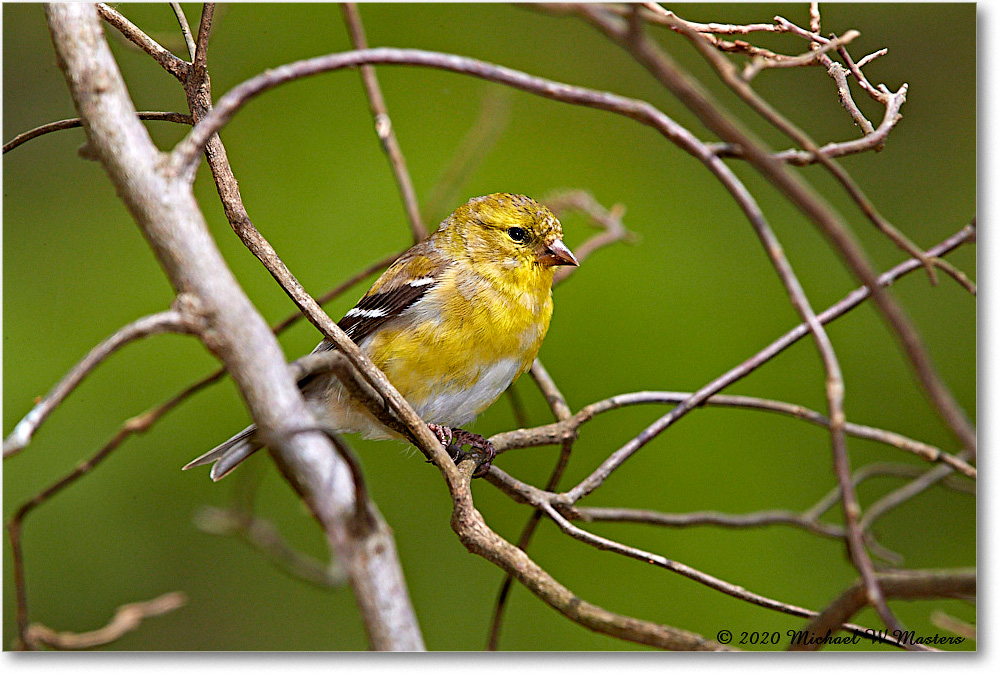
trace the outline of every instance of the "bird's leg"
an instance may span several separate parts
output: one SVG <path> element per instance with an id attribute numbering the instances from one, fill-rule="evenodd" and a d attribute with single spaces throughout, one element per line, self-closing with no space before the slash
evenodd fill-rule
<path id="1" fill-rule="evenodd" d="M 496 454 L 495 450 L 490 442 L 482 436 L 460 429 L 455 429 L 431 423 L 427 423 L 430 429 L 446 449 L 456 465 L 469 456 L 477 462 L 477 468 L 473 474 L 474 478 L 483 476 L 487 473 Z M 462 450 L 462 445 L 470 445 L 471 451 L 467 453 Z"/>

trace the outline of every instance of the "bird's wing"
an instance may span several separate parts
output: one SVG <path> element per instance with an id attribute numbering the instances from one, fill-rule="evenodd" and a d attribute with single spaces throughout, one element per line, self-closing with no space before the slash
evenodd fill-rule
<path id="1" fill-rule="evenodd" d="M 413 247 L 402 255 L 389 267 L 360 300 L 337 324 L 358 345 L 385 324 L 401 315 L 434 288 L 447 265 L 447 261 L 430 242 L 426 241 Z M 325 338 L 313 351 L 313 353 L 332 350 L 336 346 Z"/>

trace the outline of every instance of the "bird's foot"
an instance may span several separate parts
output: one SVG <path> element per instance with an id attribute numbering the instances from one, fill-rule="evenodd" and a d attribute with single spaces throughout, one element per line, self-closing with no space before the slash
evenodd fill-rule
<path id="1" fill-rule="evenodd" d="M 429 423 L 428 426 L 448 452 L 453 461 L 457 464 L 467 458 L 473 459 L 477 465 L 472 477 L 476 478 L 481 477 L 487 473 L 496 454 L 491 442 L 482 436 L 462 429 L 455 429 L 435 424 Z M 470 451 L 466 452 L 461 449 L 465 445 L 470 445 Z"/>
<path id="2" fill-rule="evenodd" d="M 449 427 L 444 426 L 431 423 L 427 423 L 427 426 L 446 449 L 452 444 L 453 438 L 453 430 Z"/>

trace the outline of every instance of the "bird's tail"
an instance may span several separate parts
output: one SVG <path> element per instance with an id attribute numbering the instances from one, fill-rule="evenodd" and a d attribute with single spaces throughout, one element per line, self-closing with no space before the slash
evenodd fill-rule
<path id="1" fill-rule="evenodd" d="M 264 445 L 255 439 L 256 426 L 251 425 L 228 440 L 195 459 L 183 467 L 183 471 L 198 466 L 214 463 L 210 473 L 212 480 L 217 481 L 229 474 L 240 463 Z"/>

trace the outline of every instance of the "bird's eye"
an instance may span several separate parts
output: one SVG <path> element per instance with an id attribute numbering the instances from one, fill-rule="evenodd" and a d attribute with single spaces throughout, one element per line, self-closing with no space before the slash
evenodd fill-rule
<path id="1" fill-rule="evenodd" d="M 518 227 L 512 227 L 507 230 L 508 235 L 514 242 L 523 242 L 527 235 L 525 229 Z"/>

